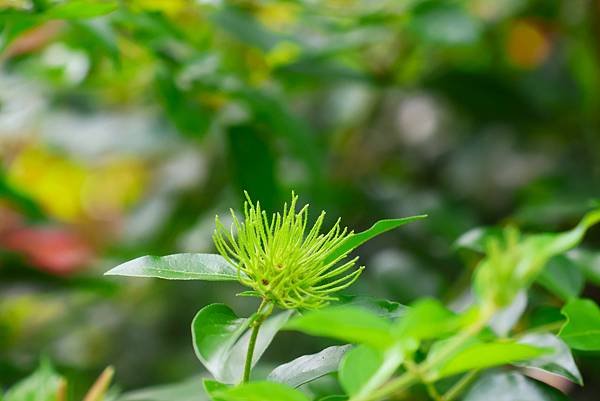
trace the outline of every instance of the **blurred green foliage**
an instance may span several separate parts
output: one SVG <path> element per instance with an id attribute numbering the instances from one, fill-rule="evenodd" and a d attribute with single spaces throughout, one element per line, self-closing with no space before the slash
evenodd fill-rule
<path id="1" fill-rule="evenodd" d="M 358 232 L 379 219 L 428 213 L 427 221 L 373 241 L 359 251 L 367 279 L 350 289 L 350 293 L 369 293 L 404 302 L 429 294 L 452 300 L 460 298 L 471 274 L 461 266 L 475 266 L 475 255 L 455 241 L 471 227 L 510 223 L 528 229 L 554 230 L 573 226 L 594 199 L 600 199 L 600 3 L 596 0 L 321 0 L 162 0 L 0 0 L 0 386 L 12 385 L 37 367 L 40 353 L 47 353 L 69 380 L 74 394 L 83 394 L 106 365 L 115 364 L 119 383 L 127 389 L 176 381 L 202 371 L 190 352 L 188 323 L 200 306 L 225 299 L 246 315 L 256 307 L 246 298 L 234 298 L 234 286 L 142 281 L 125 282 L 102 279 L 100 273 L 122 261 L 148 253 L 212 252 L 213 216 L 240 205 L 243 189 L 271 211 L 295 189 L 314 210 L 324 209 Z M 533 289 L 528 307 L 540 321 L 551 319 L 555 312 L 537 313 L 536 304 L 581 294 L 597 300 L 600 294 L 563 268 L 567 263 L 591 282 L 599 283 L 600 255 L 591 250 L 600 240 L 593 229 L 582 247 L 552 262 L 555 275 Z M 299 355 L 315 349 L 316 341 L 286 332 L 264 357 L 276 363 L 292 349 Z M 595 399 L 599 372 L 597 355 L 581 354 L 586 390 L 575 389 L 576 399 Z M 577 281 L 571 287 L 560 276 Z"/>

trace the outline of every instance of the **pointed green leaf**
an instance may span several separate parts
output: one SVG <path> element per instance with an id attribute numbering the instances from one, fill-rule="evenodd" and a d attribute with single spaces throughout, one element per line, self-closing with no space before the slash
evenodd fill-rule
<path id="1" fill-rule="evenodd" d="M 195 280 L 218 281 L 234 281 L 238 279 L 238 273 L 237 269 L 226 261 L 222 256 L 215 254 L 185 253 L 183 254 L 175 254 L 161 257 L 157 256 L 143 256 L 121 264 L 105 273 L 105 275 L 115 275 L 139 277 L 150 277 L 173 280 Z"/>
<path id="2" fill-rule="evenodd" d="M 344 357 L 340 365 L 339 376 L 340 383 L 348 395 L 359 398 L 371 392 L 387 381 L 399 367 L 403 360 L 403 355 L 399 347 L 393 347 L 386 350 L 383 350 L 361 345 L 349 351 Z"/>
<path id="3" fill-rule="evenodd" d="M 248 318 L 238 318 L 230 308 L 223 304 L 213 304 L 205 307 L 198 312 L 192 322 L 192 334 L 194 349 L 198 358 L 216 379 L 224 383 L 231 384 L 239 382 L 242 376 L 246 352 L 251 333 L 249 327 L 255 315 Z M 253 360 L 253 365 L 258 361 L 276 334 L 289 318 L 292 312 L 288 311 L 269 318 L 263 323 L 257 337 Z"/>
<path id="4" fill-rule="evenodd" d="M 493 343 L 475 343 L 468 345 L 457 353 L 445 363 L 436 371 L 431 374 L 430 378 L 436 380 L 441 378 L 476 369 L 482 369 L 505 364 L 532 359 L 544 354 L 553 351 L 544 348 L 540 348 L 529 345 L 512 342 L 497 342 Z M 435 358 L 436 352 L 432 351 L 428 357 Z"/>
<path id="5" fill-rule="evenodd" d="M 560 332 L 559 335 L 571 348 L 580 350 L 591 351 L 595 351 L 600 350 L 600 310 L 594 301 L 585 299 L 574 299 L 565 305 L 561 312 L 566 316 L 567 320 Z"/>
<path id="6" fill-rule="evenodd" d="M 345 345 L 343 346 L 335 346 L 329 347 L 316 354 L 305 355 L 277 367 L 268 375 L 267 380 L 282 383 L 293 387 L 297 387 L 301 385 L 338 370 L 338 366 L 342 358 L 350 349 L 352 345 Z"/>
<path id="7" fill-rule="evenodd" d="M 583 385 L 583 381 L 569 348 L 564 342 L 552 334 L 546 333 L 540 334 L 531 334 L 522 338 L 519 342 L 525 344 L 552 349 L 552 352 L 535 359 L 524 362 L 515 363 L 516 366 L 531 368 L 536 369 L 561 376 L 577 384 Z"/>
<path id="8" fill-rule="evenodd" d="M 351 343 L 366 344 L 376 347 L 385 347 L 393 342 L 390 332 L 391 324 L 386 320 L 360 307 L 344 306 L 335 306 L 309 312 L 290 321 L 285 328 L 289 330 L 297 330 L 312 335 L 332 338 Z"/>
<path id="9" fill-rule="evenodd" d="M 40 364 L 39 368 L 31 375 L 14 385 L 4 396 L 4 401 L 21 401 L 32 400 L 55 401 L 58 390 L 62 379 L 54 370 L 52 366 L 48 360 L 43 359 Z"/>
<path id="10" fill-rule="evenodd" d="M 373 238 L 381 234 L 411 222 L 426 218 L 428 215 L 418 215 L 409 217 L 396 219 L 387 219 L 378 221 L 370 228 L 362 232 L 350 235 L 336 248 L 332 252 L 325 261 L 332 261 L 340 256 L 353 250 Z"/>
<path id="11" fill-rule="evenodd" d="M 217 391 L 212 395 L 216 400 L 223 401 L 266 401 L 270 400 L 285 401 L 310 401 L 302 392 L 279 383 L 264 381 L 247 383 L 221 391 Z"/>
<path id="12" fill-rule="evenodd" d="M 528 378 L 517 372 L 494 372 L 482 376 L 469 390 L 462 401 L 489 401 L 493 400 L 498 401 L 568 401 L 567 397 L 559 391 L 543 383 Z"/>

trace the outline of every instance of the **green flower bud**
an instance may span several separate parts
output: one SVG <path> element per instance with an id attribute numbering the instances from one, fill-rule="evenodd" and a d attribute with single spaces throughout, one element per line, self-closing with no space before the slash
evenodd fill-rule
<path id="1" fill-rule="evenodd" d="M 331 254 L 352 232 L 340 227 L 339 219 L 327 233 L 321 233 L 325 212 L 321 213 L 312 227 L 307 231 L 308 213 L 308 204 L 296 212 L 297 197 L 293 192 L 290 204 L 285 204 L 282 213 L 275 213 L 269 218 L 258 202 L 254 205 L 246 193 L 247 200 L 244 204 L 244 221 L 240 221 L 232 210 L 233 223 L 230 229 L 225 228 L 217 216 L 216 227 L 213 237 L 218 252 L 233 265 L 237 267 L 240 282 L 251 288 L 262 298 L 286 309 L 313 309 L 321 307 L 336 299 L 333 294 L 351 285 L 360 275 L 364 267 L 354 268 L 358 257 L 347 261 L 348 251 L 331 259 Z"/>

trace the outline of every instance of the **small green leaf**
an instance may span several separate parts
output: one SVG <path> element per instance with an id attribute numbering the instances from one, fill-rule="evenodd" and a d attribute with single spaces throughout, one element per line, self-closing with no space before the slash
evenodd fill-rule
<path id="1" fill-rule="evenodd" d="M 443 306 L 440 302 L 434 299 L 424 299 L 418 301 L 410 307 L 407 313 L 398 321 L 394 327 L 394 334 L 397 339 L 401 340 L 407 348 L 413 351 L 417 349 L 421 341 L 424 340 L 444 337 L 456 331 L 463 323 L 462 317 L 456 315 Z"/>
<path id="2" fill-rule="evenodd" d="M 44 14 L 45 17 L 52 19 L 80 19 L 98 17 L 112 12 L 116 10 L 118 6 L 117 1 L 106 0 L 102 1 L 84 0 L 72 0 L 67 2 L 61 3 L 47 10 Z"/>
<path id="3" fill-rule="evenodd" d="M 230 308 L 223 304 L 213 304 L 205 307 L 198 312 L 192 322 L 192 334 L 194 349 L 198 358 L 217 380 L 227 384 L 237 383 L 242 376 L 246 353 L 250 337 L 249 327 L 255 316 L 248 318 L 238 318 Z M 287 321 L 293 312 L 287 311 L 267 319 L 261 326 L 256 342 L 253 358 L 253 365 L 258 361 L 278 331 Z"/>
<path id="4" fill-rule="evenodd" d="M 463 399 L 463 401 L 488 401 L 495 400 L 518 401 L 568 401 L 567 397 L 559 391 L 543 383 L 528 378 L 517 372 L 493 372 L 483 376 L 473 384 Z"/>
<path id="5" fill-rule="evenodd" d="M 426 218 L 428 215 L 418 215 L 409 217 L 396 219 L 387 219 L 378 221 L 370 228 L 362 232 L 350 235 L 336 248 L 332 252 L 325 261 L 332 261 L 342 255 L 355 249 L 364 243 L 381 234 L 411 222 Z"/>
<path id="6" fill-rule="evenodd" d="M 237 269 L 226 261 L 222 256 L 214 254 L 186 253 L 181 254 L 175 254 L 161 257 L 157 256 L 143 256 L 121 264 L 105 273 L 105 275 L 117 275 L 139 277 L 150 277 L 173 280 L 195 280 L 218 281 L 233 281 L 238 279 L 238 273 Z"/>
<path id="7" fill-rule="evenodd" d="M 600 310 L 594 301 L 585 299 L 574 299 L 565 305 L 561 312 L 566 316 L 567 320 L 560 332 L 559 335 L 571 348 L 580 350 L 591 351 L 600 350 Z"/>
<path id="8" fill-rule="evenodd" d="M 351 343 L 366 344 L 376 347 L 385 347 L 393 342 L 390 332 L 391 324 L 386 320 L 360 307 L 344 306 L 335 306 L 309 312 L 290 321 L 285 328 L 289 330 L 297 330 L 312 335 L 332 338 Z"/>
<path id="9" fill-rule="evenodd" d="M 269 400 L 286 401 L 310 401 L 302 392 L 279 383 L 264 381 L 260 382 L 252 382 L 244 384 L 214 393 L 214 398 L 220 401 L 265 401 Z"/>
<path id="10" fill-rule="evenodd" d="M 339 376 L 339 380 L 342 387 L 349 396 L 359 398 L 371 392 L 389 379 L 401 364 L 403 360 L 403 355 L 401 351 L 398 347 L 392 347 L 385 351 L 362 345 L 349 351 L 344 357 L 340 365 Z"/>
<path id="11" fill-rule="evenodd" d="M 431 375 L 430 379 L 437 379 L 476 369 L 482 369 L 535 358 L 552 350 L 511 342 L 497 342 L 495 343 L 476 343 L 468 345 L 452 357 L 435 372 Z M 435 358 L 436 351 L 432 351 L 428 357 Z"/>
<path id="12" fill-rule="evenodd" d="M 345 354 L 353 346 L 349 345 L 335 346 L 329 347 L 316 354 L 302 356 L 277 367 L 268 375 L 267 380 L 282 383 L 293 387 L 297 387 L 301 385 L 314 380 L 327 374 L 337 371 L 340 361 Z"/>
<path id="13" fill-rule="evenodd" d="M 524 362 L 515 363 L 516 366 L 538 369 L 543 371 L 561 376 L 579 385 L 583 385 L 583 381 L 569 348 L 562 340 L 551 334 L 547 333 L 541 334 L 531 334 L 524 337 L 519 341 L 521 343 L 552 349 L 552 352 L 535 359 Z"/>

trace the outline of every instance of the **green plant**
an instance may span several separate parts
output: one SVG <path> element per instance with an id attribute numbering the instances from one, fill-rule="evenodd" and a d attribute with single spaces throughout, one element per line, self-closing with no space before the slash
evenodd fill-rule
<path id="1" fill-rule="evenodd" d="M 600 350 L 600 308 L 592 301 L 570 296 L 561 311 L 565 318 L 545 317 L 543 325 L 527 321 L 514 329 L 524 309 L 522 299 L 535 281 L 548 288 L 560 288 L 560 276 L 545 267 L 579 244 L 588 228 L 600 221 L 600 209 L 587 214 L 575 228 L 566 232 L 522 235 L 513 227 L 500 232 L 491 230 L 459 239 L 461 249 L 483 255 L 475 268 L 472 303 L 461 312 L 453 312 L 438 300 L 426 298 L 418 300 L 407 308 L 393 302 L 335 295 L 356 280 L 362 269 L 352 270 L 356 260 L 347 258 L 351 251 L 377 235 L 426 216 L 378 221 L 369 230 L 356 234 L 340 228 L 339 219 L 328 233 L 320 233 L 324 214 L 320 215 L 311 229 L 307 230 L 308 210 L 306 206 L 296 211 L 297 197 L 293 195 L 289 207 L 270 217 L 249 199 L 244 204 L 244 220 L 240 221 L 232 210 L 233 224 L 230 231 L 217 219 L 214 241 L 221 255 L 205 254 L 181 254 L 162 257 L 145 256 L 115 267 L 106 274 L 164 278 L 168 279 L 235 280 L 253 290 L 239 294 L 261 298 L 257 312 L 247 318 L 240 318 L 225 304 L 213 304 L 200 309 L 192 323 L 192 336 L 196 355 L 216 380 L 204 380 L 205 391 L 214 401 L 247 401 L 262 400 L 285 401 L 327 400 L 374 401 L 401 397 L 422 387 L 435 401 L 449 401 L 461 396 L 471 387 L 465 399 L 470 401 L 493 399 L 495 394 L 517 392 L 522 399 L 556 400 L 563 397 L 548 385 L 527 378 L 516 370 L 505 372 L 492 369 L 505 365 L 538 369 L 583 384 L 569 349 L 592 351 Z M 327 348 L 316 354 L 303 356 L 273 370 L 265 380 L 250 381 L 252 369 L 279 330 L 293 330 L 340 341 L 346 344 Z M 296 389 L 323 376 L 335 372 L 342 390 L 333 388 L 319 394 Z"/>

